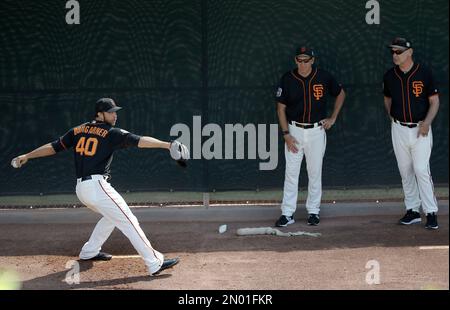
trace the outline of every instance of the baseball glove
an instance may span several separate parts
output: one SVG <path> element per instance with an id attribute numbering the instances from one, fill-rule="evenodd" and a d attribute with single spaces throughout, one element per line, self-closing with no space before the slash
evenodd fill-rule
<path id="1" fill-rule="evenodd" d="M 188 166 L 186 162 L 189 158 L 190 154 L 188 148 L 177 140 L 175 140 L 171 142 L 170 147 L 170 154 L 173 159 L 177 162 L 177 164 L 184 168 Z"/>

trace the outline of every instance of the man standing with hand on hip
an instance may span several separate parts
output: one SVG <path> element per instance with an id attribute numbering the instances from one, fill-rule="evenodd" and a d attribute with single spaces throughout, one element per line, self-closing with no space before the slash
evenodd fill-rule
<path id="1" fill-rule="evenodd" d="M 439 109 L 439 92 L 431 70 L 422 65 L 413 61 L 413 50 L 411 42 L 404 38 L 395 38 L 389 46 L 395 66 L 384 74 L 384 102 L 386 110 L 392 120 L 392 142 L 400 173 L 405 197 L 404 201 L 407 212 L 399 222 L 404 225 L 408 225 L 421 222 L 421 217 L 419 211 L 421 205 L 427 218 L 426 229 L 438 229 L 437 216 L 438 207 L 434 192 L 429 163 L 433 143 L 431 124 Z"/>
<path id="2" fill-rule="evenodd" d="M 281 207 L 282 215 L 274 225 L 278 227 L 284 227 L 295 222 L 293 215 L 296 209 L 297 205 L 299 174 L 303 157 L 305 155 L 308 175 L 308 195 L 306 203 L 308 214 L 307 224 L 316 226 L 320 223 L 319 215 L 322 191 L 322 166 L 326 145 L 326 131 L 334 125 L 345 99 L 345 93 L 342 87 L 331 74 L 314 66 L 315 54 L 311 48 L 303 46 L 297 49 L 295 59 L 297 67 L 282 76 L 276 96 L 278 118 L 285 142 L 285 155 L 286 163 L 283 199 Z M 327 97 L 330 95 L 336 98 L 334 110 L 331 116 L 327 117 Z"/>

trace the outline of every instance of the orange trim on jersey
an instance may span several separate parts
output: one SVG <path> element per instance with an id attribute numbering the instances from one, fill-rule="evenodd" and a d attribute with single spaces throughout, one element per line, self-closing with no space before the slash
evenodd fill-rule
<path id="1" fill-rule="evenodd" d="M 160 261 L 158 257 L 156 255 L 153 248 L 146 243 L 144 239 L 141 235 L 138 230 L 130 219 L 122 209 L 119 205 L 107 192 L 102 185 L 100 180 L 98 180 L 98 182 L 100 186 L 105 193 L 114 203 L 124 215 L 131 224 L 145 245 L 151 249 L 155 257 Z"/>
<path id="2" fill-rule="evenodd" d="M 311 96 L 311 84 L 313 80 L 317 73 L 317 67 L 316 70 L 313 75 L 309 81 L 308 89 L 309 97 L 309 110 L 308 123 L 311 123 L 310 119 L 311 113 L 311 107 L 312 103 Z"/>
<path id="3" fill-rule="evenodd" d="M 403 104 L 403 110 L 404 118 L 404 122 L 407 122 L 406 117 L 405 102 L 403 84 L 402 78 L 398 75 L 396 68 L 394 68 L 394 72 L 399 79 L 401 83 L 402 100 Z"/>
<path id="4" fill-rule="evenodd" d="M 291 73 L 295 79 L 296 79 L 303 83 L 302 84 L 304 92 L 304 107 L 303 122 L 305 121 L 304 118 L 305 120 L 306 106 L 306 88 L 304 83 L 302 79 L 298 78 L 294 73 L 294 71 L 291 72 Z"/>
<path id="5" fill-rule="evenodd" d="M 410 122 L 413 122 L 411 110 L 410 96 L 409 91 L 409 82 L 411 77 L 416 73 L 420 66 L 420 64 L 418 64 L 416 68 L 411 74 L 408 78 L 407 81 L 407 89 L 408 99 L 408 103 L 410 118 Z"/>
<path id="6" fill-rule="evenodd" d="M 62 141 L 61 137 L 59 140 L 60 140 L 60 144 L 62 145 L 65 150 L 67 150 L 67 148 Z"/>

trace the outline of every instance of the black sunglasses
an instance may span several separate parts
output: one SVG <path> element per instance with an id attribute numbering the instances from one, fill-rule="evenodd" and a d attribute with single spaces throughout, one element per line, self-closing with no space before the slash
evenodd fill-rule
<path id="1" fill-rule="evenodd" d="M 407 51 L 409 48 L 408 48 L 404 50 L 391 50 L 391 54 L 394 55 L 392 54 L 400 55 Z"/>
<path id="2" fill-rule="evenodd" d="M 301 59 L 300 57 L 296 57 L 297 62 L 302 63 L 307 63 L 311 61 L 313 57 L 311 57 L 307 59 Z"/>

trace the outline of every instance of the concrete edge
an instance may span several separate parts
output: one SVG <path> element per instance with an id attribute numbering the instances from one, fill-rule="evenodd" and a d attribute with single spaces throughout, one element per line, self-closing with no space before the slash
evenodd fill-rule
<path id="1" fill-rule="evenodd" d="M 281 214 L 279 205 L 270 205 L 266 206 L 231 206 L 211 207 L 207 208 L 203 207 L 154 207 L 148 208 L 144 207 L 132 208 L 132 210 L 140 222 L 232 222 L 273 221 L 277 219 Z M 57 224 L 94 223 L 99 220 L 100 215 L 93 212 L 87 208 L 76 208 L 74 209 L 44 209 L 22 210 L 0 210 L 0 224 Z M 370 203 L 349 203 L 323 204 L 321 207 L 321 218 L 325 217 L 332 218 L 339 217 L 395 215 L 401 216 L 405 211 L 404 207 L 402 203 L 387 202 L 378 204 Z M 439 215 L 449 216 L 449 200 L 444 201 L 439 201 Z M 306 218 L 307 212 L 303 204 L 297 208 L 295 218 Z"/>

